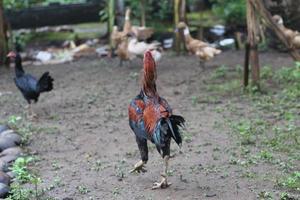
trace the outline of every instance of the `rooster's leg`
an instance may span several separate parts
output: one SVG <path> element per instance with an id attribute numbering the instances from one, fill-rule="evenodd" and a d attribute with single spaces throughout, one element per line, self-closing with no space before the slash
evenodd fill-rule
<path id="1" fill-rule="evenodd" d="M 119 64 L 119 66 L 122 67 L 123 65 L 123 61 L 120 57 Z"/>
<path id="2" fill-rule="evenodd" d="M 155 182 L 153 185 L 152 189 L 166 188 L 170 186 L 172 184 L 168 182 L 167 179 L 167 174 L 169 162 L 169 158 L 170 158 L 167 154 L 164 158 L 164 169 L 162 174 L 161 175 L 162 178 L 160 182 Z"/>
<path id="3" fill-rule="evenodd" d="M 202 69 L 205 70 L 205 62 L 202 60 L 200 60 L 199 64 Z"/>
<path id="4" fill-rule="evenodd" d="M 37 116 L 33 111 L 31 103 L 29 103 L 28 106 L 27 117 L 32 120 L 37 118 Z"/>
<path id="5" fill-rule="evenodd" d="M 136 142 L 137 142 L 141 157 L 141 160 L 135 164 L 133 169 L 129 172 L 131 173 L 136 171 L 137 172 L 146 172 L 145 165 L 147 163 L 148 159 L 148 151 L 147 140 L 143 138 L 138 138 L 140 137 L 136 136 Z"/>

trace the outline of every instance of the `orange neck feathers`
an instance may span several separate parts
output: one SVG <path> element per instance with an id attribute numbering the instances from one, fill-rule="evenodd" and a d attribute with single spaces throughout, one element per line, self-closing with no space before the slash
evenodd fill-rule
<path id="1" fill-rule="evenodd" d="M 157 95 L 156 87 L 156 83 L 155 82 L 157 77 L 156 68 L 156 64 L 154 60 L 150 51 L 147 51 L 144 55 L 144 61 L 143 76 L 142 85 L 144 93 L 149 97 L 153 97 Z"/>

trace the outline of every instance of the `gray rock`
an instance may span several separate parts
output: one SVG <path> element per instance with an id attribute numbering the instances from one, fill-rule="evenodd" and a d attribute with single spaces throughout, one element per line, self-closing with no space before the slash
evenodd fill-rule
<path id="1" fill-rule="evenodd" d="M 6 184 L 0 183 L 0 198 L 5 198 L 8 194 L 9 192 L 9 188 Z"/>
<path id="2" fill-rule="evenodd" d="M 0 171 L 7 172 L 8 170 L 8 164 L 2 160 L 0 158 Z"/>
<path id="3" fill-rule="evenodd" d="M 8 171 L 6 174 L 12 179 L 14 179 L 16 175 L 14 175 L 16 174 L 11 171 Z"/>
<path id="4" fill-rule="evenodd" d="M 10 176 L 5 173 L 1 171 L 0 172 L 0 183 L 5 183 L 3 184 L 9 185 L 10 183 L 10 178 L 11 180 Z"/>
<path id="5" fill-rule="evenodd" d="M 2 133 L 4 131 L 8 130 L 9 128 L 5 125 L 0 125 L 0 133 Z"/>
<path id="6" fill-rule="evenodd" d="M 0 136 L 12 133 L 14 133 L 14 131 L 10 129 L 6 129 L 8 130 L 5 130 L 1 132 L 0 131 Z"/>
<path id="7" fill-rule="evenodd" d="M 18 145 L 21 143 L 22 139 L 20 135 L 11 130 L 6 130 L 8 131 L 5 131 L 0 134 L 0 138 L 3 137 L 8 138 L 12 140 Z"/>
<path id="8" fill-rule="evenodd" d="M 9 155 L 13 155 L 20 156 L 22 153 L 22 149 L 19 147 L 10 147 L 12 148 L 8 148 L 4 150 L 0 153 L 0 157 L 3 157 Z"/>
<path id="9" fill-rule="evenodd" d="M 1 137 L 0 135 L 0 151 L 2 151 L 9 148 L 17 146 L 16 145 L 16 144 L 13 139 L 5 137 Z"/>
<path id="10" fill-rule="evenodd" d="M 9 165 L 9 164 L 14 161 L 19 157 L 15 155 L 7 155 L 0 158 L 0 160 L 1 160 Z"/>

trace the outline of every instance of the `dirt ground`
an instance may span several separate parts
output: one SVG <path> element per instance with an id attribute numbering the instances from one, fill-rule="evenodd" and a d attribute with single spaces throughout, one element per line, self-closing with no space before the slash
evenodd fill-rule
<path id="1" fill-rule="evenodd" d="M 53 92 L 42 95 L 38 104 L 34 106 L 34 110 L 39 116 L 39 121 L 34 124 L 45 128 L 43 132 L 32 136 L 28 147 L 32 152 L 36 152 L 39 158 L 36 168 L 43 181 L 42 186 L 48 188 L 46 195 L 60 200 L 68 197 L 74 199 L 111 199 L 138 200 L 142 199 L 165 200 L 222 199 L 226 200 L 243 199 L 256 199 L 259 192 L 266 191 L 278 193 L 280 189 L 274 187 L 274 182 L 260 178 L 250 179 L 243 177 L 241 169 L 229 163 L 231 152 L 235 150 L 238 144 L 226 128 L 222 129 L 215 128 L 215 124 L 224 120 L 223 115 L 216 111 L 215 107 L 233 103 L 246 110 L 249 102 L 241 101 L 238 96 L 225 97 L 216 103 L 204 102 L 197 104 L 192 103 L 195 96 L 205 99 L 210 98 L 211 94 L 202 89 L 208 84 L 206 80 L 210 73 L 221 65 L 234 66 L 243 64 L 243 52 L 229 51 L 222 54 L 212 61 L 208 62 L 204 71 L 199 67 L 197 59 L 192 56 L 176 56 L 170 53 L 164 56 L 158 67 L 158 90 L 160 95 L 167 99 L 174 110 L 175 114 L 183 115 L 187 122 L 187 132 L 191 138 L 185 138 L 181 153 L 176 145 L 171 146 L 175 155 L 170 164 L 169 181 L 173 183 L 169 188 L 155 191 L 151 190 L 152 183 L 158 180 L 162 167 L 162 160 L 152 144 L 147 165 L 147 172 L 143 174 L 129 174 L 128 172 L 139 159 L 139 154 L 133 133 L 129 128 L 127 116 L 127 107 L 130 101 L 139 91 L 139 73 L 142 67 L 142 60 L 135 60 L 120 68 L 118 59 L 105 58 L 101 59 L 85 59 L 71 63 L 51 66 L 27 66 L 25 70 L 38 76 L 48 69 L 55 79 L 55 88 Z M 0 119 L 6 119 L 12 115 L 23 115 L 25 102 L 12 81 L 13 70 L 0 69 L 0 90 L 5 98 L 1 102 Z M 261 53 L 261 65 L 280 66 L 292 66 L 292 60 L 287 54 L 275 53 Z M 261 173 L 272 173 L 272 167 L 267 164 L 260 164 L 254 169 Z"/>

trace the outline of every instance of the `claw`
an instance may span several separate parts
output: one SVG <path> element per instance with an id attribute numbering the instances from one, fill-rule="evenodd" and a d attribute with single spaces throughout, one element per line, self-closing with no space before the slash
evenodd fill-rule
<path id="1" fill-rule="evenodd" d="M 129 171 L 129 173 L 138 172 L 138 173 L 143 172 L 143 173 L 147 171 L 144 164 L 145 164 L 142 160 L 140 161 L 139 162 L 135 164 L 133 169 Z"/>
<path id="2" fill-rule="evenodd" d="M 157 182 L 153 183 L 152 191 L 153 190 L 162 188 L 160 189 L 163 189 L 168 187 L 173 184 L 169 182 L 167 182 L 167 178 L 163 176 L 162 175 L 162 179 L 161 182 Z"/>

